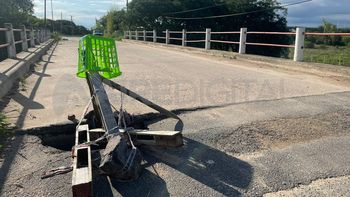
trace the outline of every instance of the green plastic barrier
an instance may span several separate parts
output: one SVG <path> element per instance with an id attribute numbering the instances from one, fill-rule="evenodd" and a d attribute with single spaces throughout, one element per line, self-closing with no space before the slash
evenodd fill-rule
<path id="1" fill-rule="evenodd" d="M 122 74 L 119 68 L 118 58 L 116 49 L 115 40 L 113 39 L 90 35 L 86 35 L 80 39 L 79 46 L 79 54 L 78 69 L 77 76 L 81 78 L 86 78 L 86 72 L 97 72 L 103 77 L 109 79 L 117 77 Z"/>

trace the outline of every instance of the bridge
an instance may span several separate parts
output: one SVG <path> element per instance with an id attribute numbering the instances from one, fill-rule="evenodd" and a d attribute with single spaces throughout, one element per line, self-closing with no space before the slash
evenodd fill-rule
<path id="1" fill-rule="evenodd" d="M 177 149 L 143 149 L 145 156 L 145 170 L 139 179 L 130 183 L 123 183 L 97 176 L 94 180 L 95 196 L 240 196 L 323 195 L 331 194 L 346 195 L 350 190 L 350 155 L 348 149 L 350 145 L 349 126 L 350 90 L 349 86 L 350 68 L 301 62 L 233 53 L 183 47 L 137 40 L 126 40 L 117 43 L 119 59 L 123 74 L 116 81 L 160 105 L 178 114 L 183 121 L 183 126 L 176 125 L 175 121 L 167 119 L 159 120 L 155 112 L 135 101 L 125 98 L 124 107 L 129 112 L 143 118 L 145 128 L 163 130 L 175 129 L 184 131 L 185 145 Z M 61 165 L 69 165 L 71 161 L 69 147 L 63 146 L 70 139 L 65 135 L 38 133 L 35 128 L 46 128 L 49 133 L 64 128 L 67 115 L 74 114 L 78 119 L 90 98 L 86 81 L 76 78 L 78 37 L 67 37 L 58 43 L 54 43 L 50 40 L 34 47 L 41 51 L 47 51 L 40 61 L 35 62 L 33 69 L 26 77 L 16 62 L 27 62 L 23 56 L 26 52 L 17 53 L 17 59 L 8 59 L 0 63 L 0 71 L 5 81 L 11 80 L 12 85 L 5 85 L 9 90 L 3 98 L 1 109 L 11 123 L 18 128 L 26 130 L 13 136 L 1 162 L 0 180 L 1 196 L 29 195 L 42 196 L 71 196 L 71 173 L 43 180 L 39 178 L 42 172 Z M 120 102 L 120 94 L 106 88 L 112 103 L 116 105 Z M 35 50 L 30 53 L 36 54 Z"/>

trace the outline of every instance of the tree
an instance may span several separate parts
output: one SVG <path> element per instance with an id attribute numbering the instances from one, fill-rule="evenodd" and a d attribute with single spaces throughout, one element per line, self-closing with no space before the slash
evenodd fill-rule
<path id="1" fill-rule="evenodd" d="M 11 23 L 15 25 L 28 24 L 29 22 L 29 16 L 33 15 L 33 10 L 34 6 L 32 0 L 0 0 L 0 24 L 7 23 Z"/>
<path id="2" fill-rule="evenodd" d="M 201 30 L 202 31 L 206 28 L 210 28 L 214 31 L 237 31 L 242 27 L 246 27 L 251 31 L 288 31 L 286 18 L 287 10 L 278 6 L 281 5 L 275 0 L 132 0 L 129 5 L 129 9 L 126 14 L 124 10 L 120 11 L 115 11 L 113 16 L 114 24 L 118 24 L 114 29 L 130 30 L 141 29 L 151 30 L 154 29 L 160 32 L 166 29 L 175 30 L 187 29 L 189 31 L 195 30 L 196 31 Z M 282 35 L 261 35 L 257 36 L 251 35 L 247 38 L 249 42 L 275 43 L 284 44 L 290 44 L 290 37 Z M 276 47 L 271 48 L 256 46 L 248 46 L 247 51 L 249 53 L 281 57 L 288 55 L 288 50 Z M 253 13 L 229 17 L 198 20 L 175 19 L 170 17 L 184 18 L 222 15 L 234 13 L 250 12 L 257 11 Z M 233 45 L 213 43 L 212 47 L 216 49 L 227 50 L 237 50 L 237 45 Z M 215 35 L 215 39 L 220 39 L 238 41 L 238 35 Z M 194 9 L 203 7 L 209 7 L 211 8 L 198 10 L 193 12 L 179 13 L 173 13 L 176 12 Z M 203 35 L 189 35 L 193 39 L 203 39 Z M 105 26 L 106 16 L 101 19 L 101 23 Z"/>
<path id="3" fill-rule="evenodd" d="M 114 31 L 113 18 L 113 13 L 109 12 L 107 15 L 106 24 L 106 33 L 104 33 L 108 36 L 112 36 Z"/>
<path id="4" fill-rule="evenodd" d="M 322 28 L 324 33 L 334 33 L 338 32 L 338 30 L 337 25 L 333 24 L 330 22 L 324 19 L 323 19 L 321 28 Z M 331 45 L 341 45 L 342 43 L 342 37 L 340 36 L 324 36 L 322 39 L 324 44 Z"/>

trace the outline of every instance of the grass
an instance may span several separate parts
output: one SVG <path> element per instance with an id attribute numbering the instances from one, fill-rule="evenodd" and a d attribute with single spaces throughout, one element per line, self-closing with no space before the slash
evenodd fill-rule
<path id="1" fill-rule="evenodd" d="M 26 78 L 25 77 L 21 77 L 19 81 L 20 83 L 20 87 L 21 91 L 26 91 L 27 89 L 27 85 Z"/>
<path id="2" fill-rule="evenodd" d="M 0 114 L 0 151 L 2 151 L 4 147 L 4 142 L 5 144 L 6 140 L 10 135 L 9 128 L 9 124 L 6 118 L 6 116 L 1 113 Z"/>
<path id="3" fill-rule="evenodd" d="M 337 47 L 335 46 L 321 45 L 317 45 L 313 48 L 305 48 L 304 53 L 304 61 L 307 62 L 312 62 L 328 64 L 346 66 L 350 66 L 350 46 L 341 46 Z M 294 50 L 290 50 L 290 58 L 294 57 L 293 56 Z"/>
<path id="4" fill-rule="evenodd" d="M 51 36 L 53 40 L 54 38 L 55 42 L 58 42 L 62 40 L 62 35 L 60 33 L 54 32 Z"/>
<path id="5" fill-rule="evenodd" d="M 344 46 L 338 47 L 322 45 L 318 45 L 313 49 L 308 49 L 310 48 L 305 49 L 304 60 L 308 62 L 313 62 L 330 64 L 337 65 L 350 66 L 350 46 Z"/>

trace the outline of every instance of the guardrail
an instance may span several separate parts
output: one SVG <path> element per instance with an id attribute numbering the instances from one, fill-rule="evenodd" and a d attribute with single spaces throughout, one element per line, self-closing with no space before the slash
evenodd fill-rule
<path id="1" fill-rule="evenodd" d="M 4 23 L 4 28 L 0 28 L 0 32 L 5 32 L 6 42 L 4 43 L 0 43 L 0 49 L 5 48 L 7 48 L 7 54 L 8 58 L 16 58 L 17 52 L 24 51 L 28 51 L 28 48 L 33 47 L 34 47 L 39 44 L 45 42 L 51 37 L 51 33 L 49 30 L 39 29 L 36 30 L 32 28 L 27 30 L 24 25 L 20 27 L 22 28 L 17 29 L 13 28 L 12 24 L 8 23 L 6 23 L 5 25 Z M 14 39 L 17 37 L 15 33 L 19 33 L 20 35 L 18 40 Z M 21 48 L 18 47 L 21 46 Z"/>
<path id="2" fill-rule="evenodd" d="M 273 47 L 294 48 L 294 61 L 304 61 L 304 44 L 306 36 L 350 36 L 350 33 L 322 33 L 306 32 L 306 29 L 302 27 L 298 27 L 295 32 L 260 32 L 254 31 L 248 32 L 247 28 L 241 28 L 240 31 L 222 32 L 212 32 L 210 28 L 207 28 L 206 31 L 187 31 L 184 29 L 181 31 L 169 31 L 171 30 L 162 31 L 162 33 L 165 33 L 165 37 L 157 36 L 156 30 L 150 31 L 142 30 L 144 31 L 128 31 L 124 32 L 124 39 L 130 39 L 141 40 L 138 38 L 143 38 L 143 41 L 147 41 L 147 38 L 152 38 L 153 43 L 159 40 L 165 40 L 165 44 L 170 44 L 170 40 L 177 40 L 182 41 L 182 46 L 186 48 L 187 43 L 191 43 L 200 42 L 205 43 L 205 49 L 210 51 L 211 47 L 211 43 L 215 43 L 234 44 L 239 45 L 238 54 L 246 54 L 246 45 L 258 46 Z M 264 43 L 257 43 L 247 42 L 247 35 L 255 35 L 282 35 L 293 36 L 295 37 L 295 41 L 293 45 L 280 44 Z M 212 35 L 216 35 L 217 34 L 226 35 L 235 34 L 240 36 L 240 40 L 236 41 L 218 40 L 212 39 Z M 205 40 L 188 40 L 187 37 L 188 34 L 205 34 Z M 171 34 L 182 34 L 182 38 L 171 37 Z M 152 36 L 148 36 L 151 32 Z"/>

